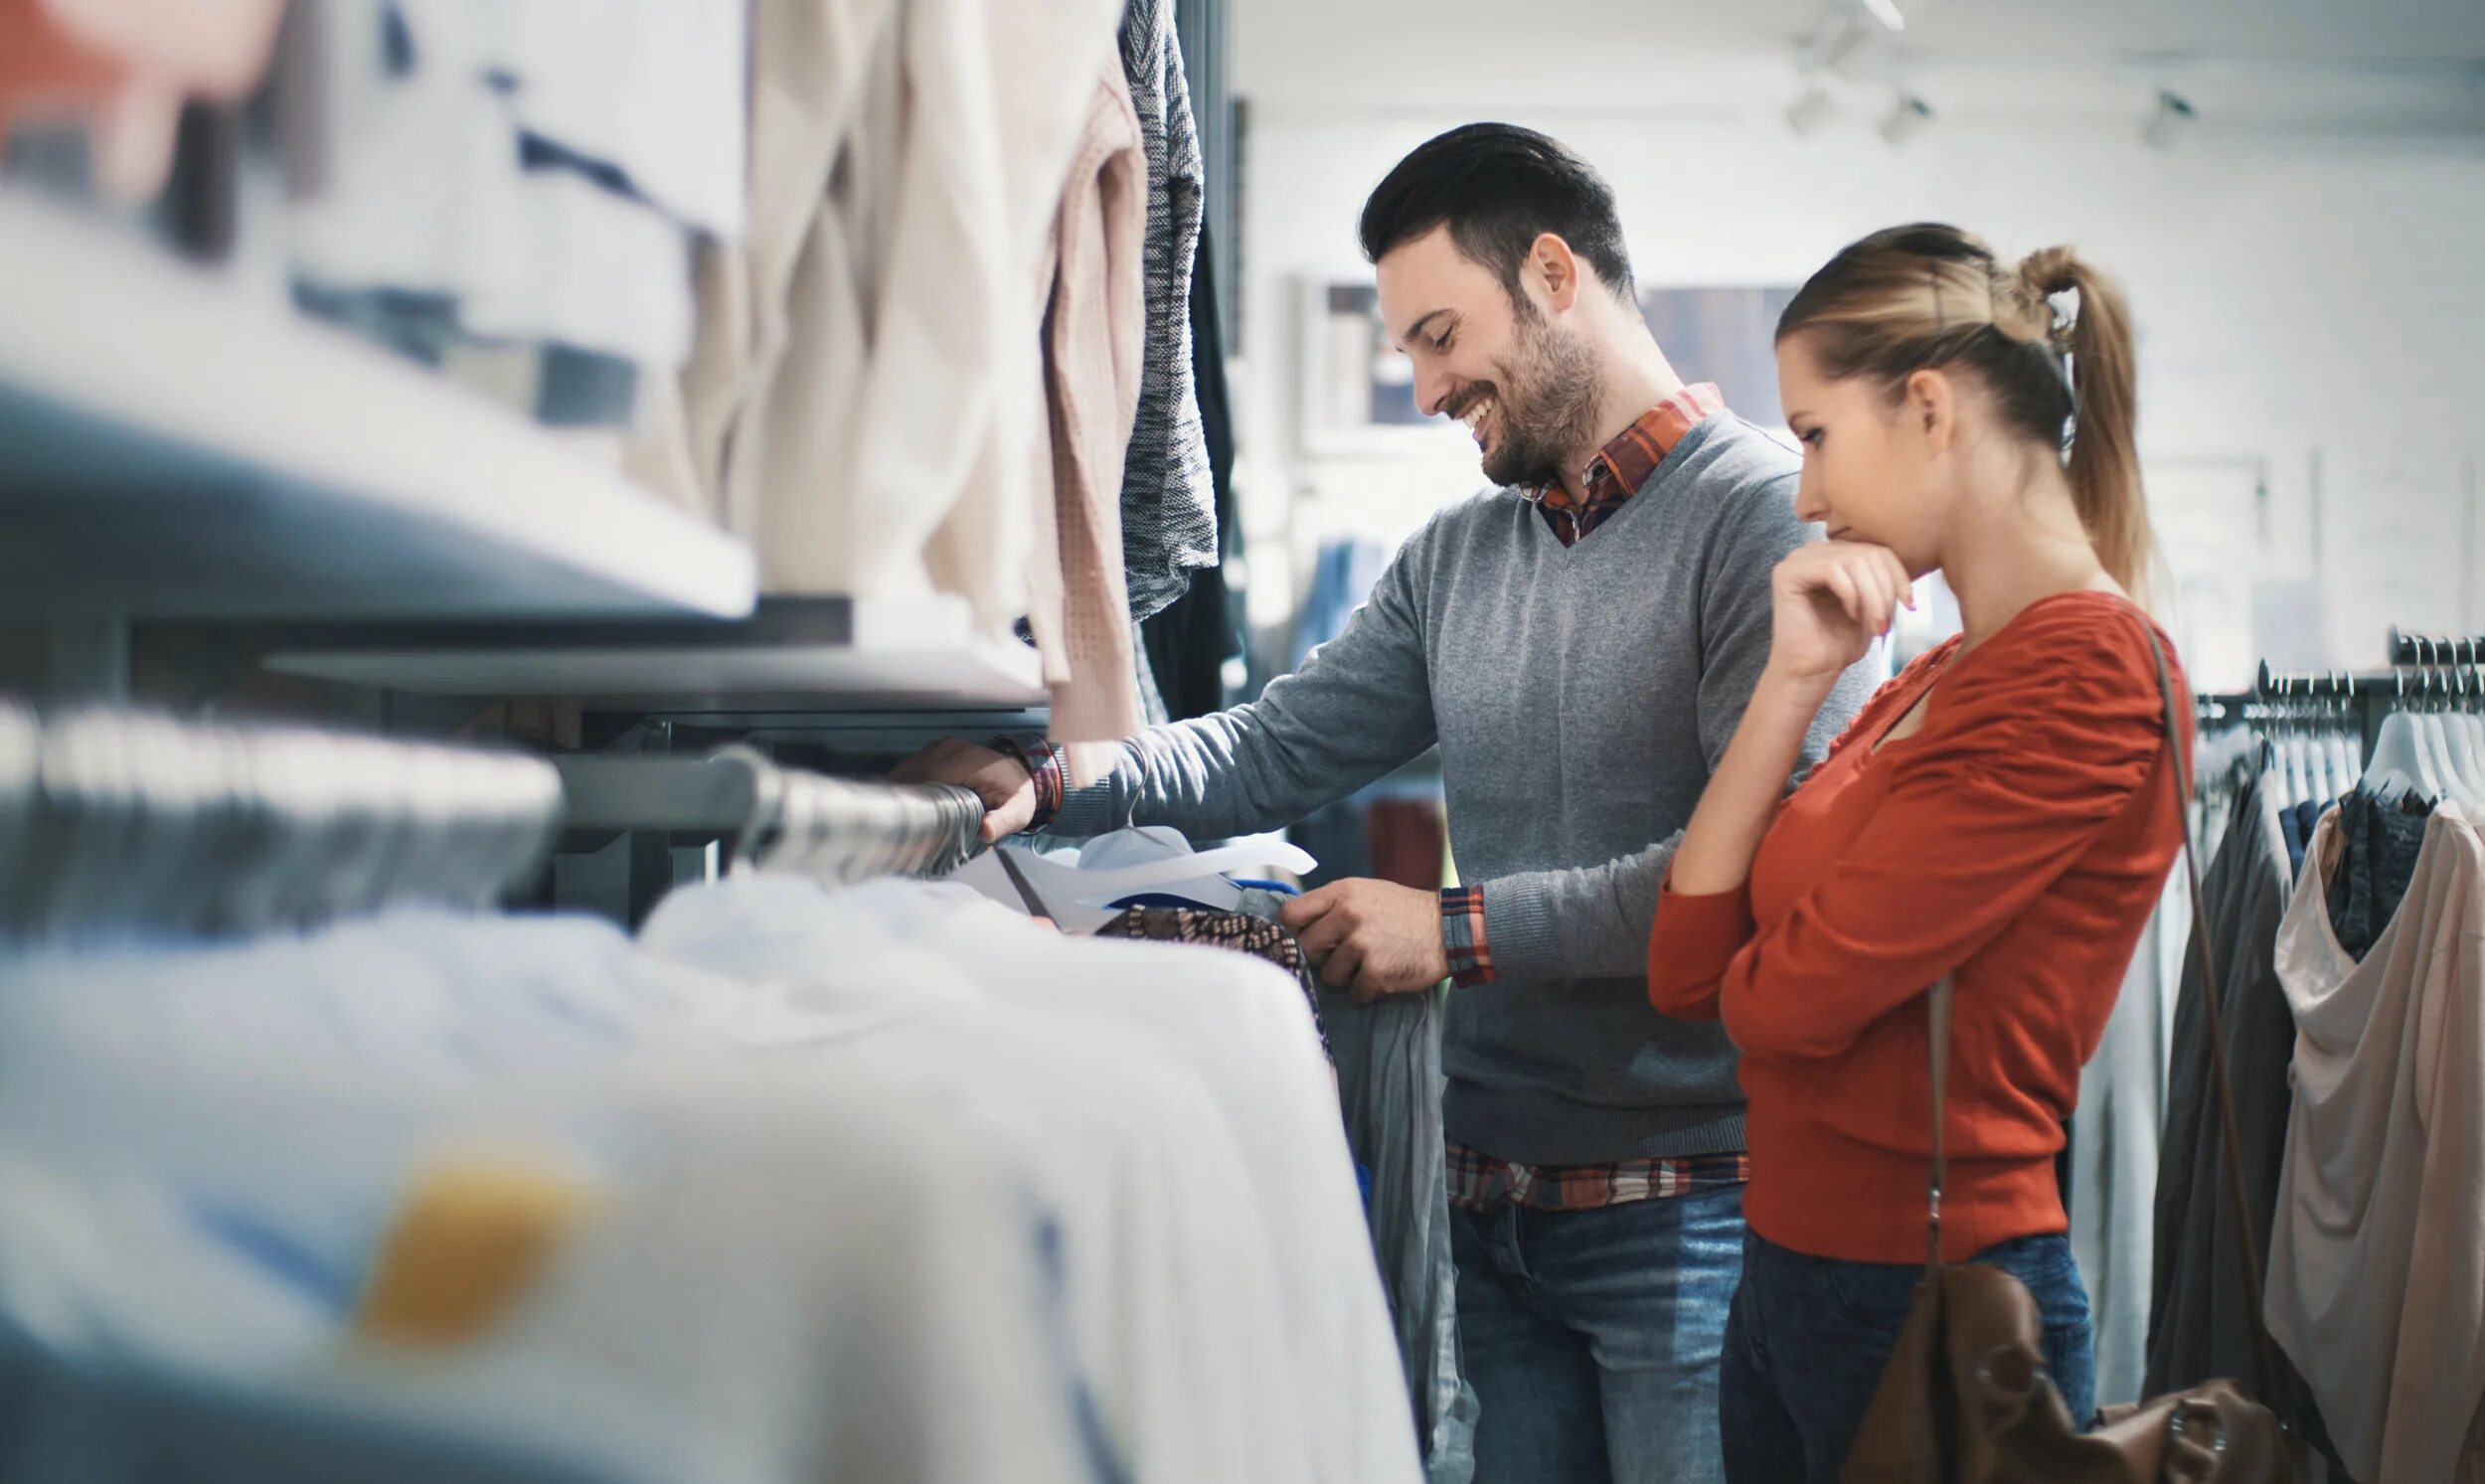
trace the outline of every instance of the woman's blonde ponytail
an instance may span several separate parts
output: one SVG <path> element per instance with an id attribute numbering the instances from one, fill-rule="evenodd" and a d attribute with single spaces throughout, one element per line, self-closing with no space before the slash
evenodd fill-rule
<path id="1" fill-rule="evenodd" d="M 2052 247 L 2030 254 L 2019 266 L 2019 284 L 2037 301 L 2066 291 L 2077 293 L 2076 313 L 2055 347 L 2069 352 L 2074 409 L 2067 474 L 2075 505 L 2101 564 L 2135 597 L 2149 584 L 2156 549 L 2146 507 L 2136 445 L 2136 358 L 2126 299 L 2117 285 L 2067 247 Z"/>

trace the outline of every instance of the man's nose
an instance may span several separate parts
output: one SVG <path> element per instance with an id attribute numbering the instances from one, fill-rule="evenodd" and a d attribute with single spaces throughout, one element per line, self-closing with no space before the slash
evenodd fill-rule
<path id="1" fill-rule="evenodd" d="M 1437 415 L 1445 412 L 1449 401 L 1458 386 L 1456 379 L 1443 372 L 1417 368 L 1415 390 L 1418 408 L 1425 415 Z"/>

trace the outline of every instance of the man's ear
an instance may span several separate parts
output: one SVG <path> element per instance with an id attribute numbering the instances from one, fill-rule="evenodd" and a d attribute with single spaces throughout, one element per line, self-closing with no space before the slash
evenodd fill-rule
<path id="1" fill-rule="evenodd" d="M 1548 308 L 1557 313 L 1567 310 L 1576 302 L 1580 289 L 1580 264 L 1567 242 L 1557 234 L 1543 233 L 1531 245 L 1524 272 L 1545 294 Z"/>

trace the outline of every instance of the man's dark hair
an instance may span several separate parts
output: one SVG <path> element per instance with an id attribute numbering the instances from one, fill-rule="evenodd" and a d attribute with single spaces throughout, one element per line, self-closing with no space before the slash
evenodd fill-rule
<path id="1" fill-rule="evenodd" d="M 1520 295 L 1520 267 L 1537 238 L 1546 232 L 1561 236 L 1624 303 L 1635 302 L 1633 281 L 1611 188 L 1591 166 L 1561 143 L 1542 133 L 1514 125 L 1488 122 L 1464 125 L 1425 142 L 1399 163 L 1369 197 L 1359 225 L 1363 250 L 1375 264 L 1390 250 L 1446 223 L 1455 244 L 1467 256 L 1498 274 L 1515 299 Z"/>

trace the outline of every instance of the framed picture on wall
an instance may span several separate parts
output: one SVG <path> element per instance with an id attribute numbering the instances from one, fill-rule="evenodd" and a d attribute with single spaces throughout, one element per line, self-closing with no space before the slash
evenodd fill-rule
<path id="1" fill-rule="evenodd" d="M 1446 417 L 1426 416 L 1417 405 L 1411 361 L 1393 347 L 1372 283 L 1311 278 L 1300 283 L 1300 425 L 1304 453 L 1313 456 L 1408 456 L 1464 444 L 1466 434 Z M 1646 287 L 1639 295 L 1641 313 L 1673 366 L 1688 382 L 1716 382 L 1732 410 L 1770 432 L 1785 437 L 1776 382 L 1773 336 L 1778 317 L 1796 291 L 1792 286 L 1733 286 Z"/>

